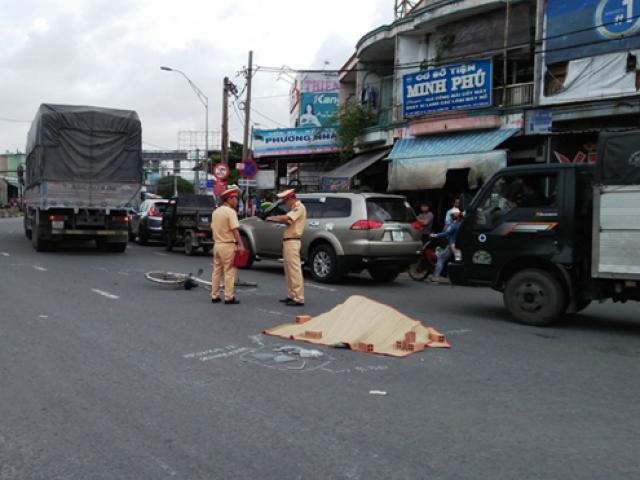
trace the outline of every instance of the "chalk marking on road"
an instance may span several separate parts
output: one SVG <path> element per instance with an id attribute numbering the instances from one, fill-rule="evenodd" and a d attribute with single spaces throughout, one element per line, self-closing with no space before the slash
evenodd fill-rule
<path id="1" fill-rule="evenodd" d="M 444 335 L 450 336 L 448 335 L 454 335 L 470 333 L 473 331 L 469 329 L 459 329 L 457 330 L 452 330 L 444 332 Z"/>
<path id="2" fill-rule="evenodd" d="M 5 257 L 10 257 L 11 255 L 9 253 L 5 252 L 0 252 L 1 255 Z"/>
<path id="3" fill-rule="evenodd" d="M 98 289 L 92 289 L 91 291 L 97 294 L 105 297 L 109 299 L 116 300 L 120 298 L 118 295 L 115 295 L 105 291 Z"/>
<path id="4" fill-rule="evenodd" d="M 162 252 L 156 252 L 158 251 L 152 253 L 156 254 L 154 255 L 163 256 L 169 256 L 169 254 Z"/>
<path id="5" fill-rule="evenodd" d="M 261 308 L 257 308 L 257 312 L 258 311 L 262 313 L 266 313 L 271 315 L 282 316 L 286 316 L 284 313 L 273 310 L 270 310 Z"/>
<path id="6" fill-rule="evenodd" d="M 221 358 L 225 358 L 237 355 L 251 350 L 250 348 L 246 347 L 241 347 L 234 350 L 229 351 L 208 356 L 202 357 L 198 360 L 205 362 L 212 360 Z"/>
<path id="7" fill-rule="evenodd" d="M 215 359 L 228 357 L 240 354 L 252 349 L 245 347 L 238 347 L 234 345 L 228 345 L 225 347 L 206 350 L 204 351 L 191 353 L 183 355 L 183 358 L 188 359 L 196 359 L 204 362 Z"/>
<path id="8" fill-rule="evenodd" d="M 171 476 L 176 476 L 177 474 L 178 473 L 163 461 L 161 459 L 157 458 L 154 457 L 154 459 L 159 466 L 166 472 Z"/>
<path id="9" fill-rule="evenodd" d="M 254 335 L 250 335 L 249 338 L 253 343 L 258 345 L 262 347 L 263 345 L 264 347 L 264 343 L 262 340 L 260 335 L 258 334 Z"/>
<path id="10" fill-rule="evenodd" d="M 333 288 L 315 284 L 313 283 L 304 283 L 304 285 L 311 288 L 315 288 L 320 290 L 332 292 L 336 292 L 338 290 Z"/>
<path id="11" fill-rule="evenodd" d="M 126 276 L 130 276 L 130 273 L 120 271 L 116 273 L 120 274 L 118 275 Z"/>
<path id="12" fill-rule="evenodd" d="M 47 319 L 50 317 L 47 315 L 39 315 L 39 318 L 43 319 Z"/>
<path id="13" fill-rule="evenodd" d="M 33 265 L 33 268 L 39 271 L 43 272 L 47 272 L 47 269 L 38 265 Z"/>

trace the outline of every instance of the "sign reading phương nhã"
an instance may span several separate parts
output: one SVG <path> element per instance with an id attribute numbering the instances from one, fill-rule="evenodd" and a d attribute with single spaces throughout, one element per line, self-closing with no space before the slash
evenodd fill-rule
<path id="1" fill-rule="evenodd" d="M 433 113 L 454 110 L 487 107 L 492 105 L 492 63 L 490 59 L 480 60 L 432 68 L 403 76 L 403 111 L 405 117 L 413 117 Z"/>

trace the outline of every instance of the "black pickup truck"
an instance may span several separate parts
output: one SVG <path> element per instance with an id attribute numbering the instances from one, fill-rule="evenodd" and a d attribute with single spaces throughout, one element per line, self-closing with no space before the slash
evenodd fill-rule
<path id="1" fill-rule="evenodd" d="M 182 195 L 170 199 L 163 217 L 162 226 L 166 250 L 171 251 L 174 246 L 183 245 L 186 255 L 195 255 L 200 247 L 204 253 L 210 252 L 213 246 L 212 232 L 210 226 L 212 212 L 215 208 L 215 201 L 213 197 L 208 195 Z"/>

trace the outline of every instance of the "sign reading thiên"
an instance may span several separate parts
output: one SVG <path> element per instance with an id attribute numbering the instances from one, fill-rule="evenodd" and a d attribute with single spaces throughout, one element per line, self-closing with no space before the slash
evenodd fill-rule
<path id="1" fill-rule="evenodd" d="M 492 102 L 492 63 L 490 59 L 480 60 L 432 68 L 422 71 L 405 75 L 403 79 L 403 110 L 405 117 L 413 117 L 433 113 L 453 110 L 477 108 L 491 106 Z"/>

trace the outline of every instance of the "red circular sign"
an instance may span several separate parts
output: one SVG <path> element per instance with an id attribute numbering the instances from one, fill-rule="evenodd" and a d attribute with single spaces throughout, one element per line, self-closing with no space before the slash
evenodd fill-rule
<path id="1" fill-rule="evenodd" d="M 255 177 L 257 175 L 259 168 L 254 160 L 249 159 L 242 162 L 243 166 L 242 170 L 239 170 L 240 175 L 244 178 L 250 179 Z"/>
<path id="2" fill-rule="evenodd" d="M 218 163 L 213 167 L 213 171 L 212 174 L 219 180 L 225 180 L 228 178 L 229 174 L 229 166 L 223 163 Z"/>

